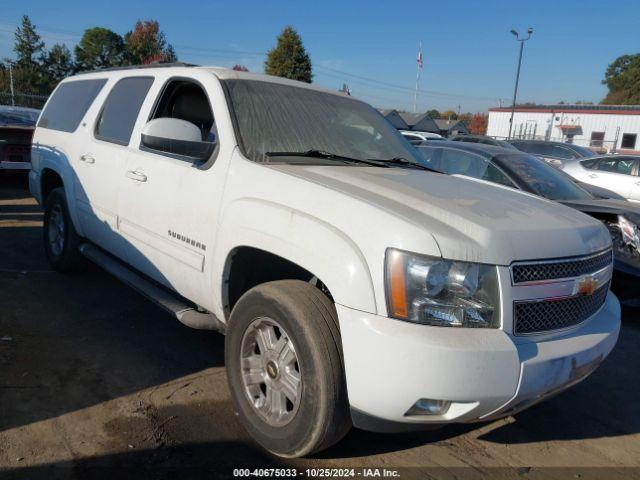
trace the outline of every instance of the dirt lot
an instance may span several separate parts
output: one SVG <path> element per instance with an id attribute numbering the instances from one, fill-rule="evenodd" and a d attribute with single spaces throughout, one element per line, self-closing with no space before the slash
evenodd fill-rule
<path id="1" fill-rule="evenodd" d="M 41 211 L 25 189 L 23 177 L 0 177 L 0 478 L 122 478 L 134 473 L 155 478 L 232 478 L 233 468 L 283 466 L 398 468 L 403 478 L 449 478 L 494 476 L 528 478 L 627 478 L 640 476 L 640 312 L 626 312 L 618 347 L 595 374 L 572 390 L 514 417 L 487 424 L 448 427 L 435 431 L 398 435 L 381 435 L 354 430 L 338 445 L 312 459 L 277 462 L 256 447 L 238 423 L 230 403 L 223 362 L 223 337 L 218 334 L 191 330 L 175 321 L 139 295 L 96 268 L 69 277 L 50 271 L 41 247 Z"/>

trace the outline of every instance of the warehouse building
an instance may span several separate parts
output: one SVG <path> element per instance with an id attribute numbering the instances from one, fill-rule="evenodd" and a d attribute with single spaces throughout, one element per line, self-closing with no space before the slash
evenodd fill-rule
<path id="1" fill-rule="evenodd" d="M 578 105 L 557 104 L 559 105 L 540 105 L 516 107 L 513 122 L 512 138 L 524 138 L 570 142 L 608 152 L 619 151 L 640 151 L 640 106 Z M 509 133 L 509 121 L 511 114 L 511 108 L 489 108 L 487 135 L 498 138 L 506 138 Z"/>

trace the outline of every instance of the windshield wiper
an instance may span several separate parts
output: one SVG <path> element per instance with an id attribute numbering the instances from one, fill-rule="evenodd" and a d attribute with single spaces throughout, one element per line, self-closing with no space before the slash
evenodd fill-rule
<path id="1" fill-rule="evenodd" d="M 340 155 L 333 153 L 315 149 L 311 149 L 303 152 L 289 151 L 291 152 L 284 151 L 270 152 L 266 152 L 265 155 L 270 157 L 287 156 L 292 156 L 312 158 L 317 158 L 331 160 L 335 160 L 345 162 L 366 164 L 367 165 L 387 168 L 391 165 L 386 165 L 385 162 L 372 159 L 362 159 Z"/>
<path id="2" fill-rule="evenodd" d="M 410 161 L 403 157 L 394 157 L 394 158 L 383 160 L 373 159 L 369 159 L 370 161 L 383 162 L 392 165 L 409 167 L 423 170 L 438 173 L 443 173 L 437 170 L 426 166 L 419 163 Z"/>

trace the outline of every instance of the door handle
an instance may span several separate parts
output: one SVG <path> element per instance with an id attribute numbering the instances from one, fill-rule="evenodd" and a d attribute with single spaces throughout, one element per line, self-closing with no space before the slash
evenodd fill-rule
<path id="1" fill-rule="evenodd" d="M 592 178 L 596 178 L 599 176 L 596 174 L 589 174 L 589 177 Z"/>
<path id="2" fill-rule="evenodd" d="M 83 154 L 80 158 L 80 160 L 84 162 L 89 164 L 93 164 L 95 163 L 95 159 L 89 154 Z"/>
<path id="3" fill-rule="evenodd" d="M 127 178 L 140 182 L 146 182 L 148 177 L 144 174 L 140 172 L 136 171 L 127 171 L 126 174 Z"/>
<path id="4" fill-rule="evenodd" d="M 635 182 L 636 185 L 640 186 L 640 181 L 636 181 L 638 182 Z"/>

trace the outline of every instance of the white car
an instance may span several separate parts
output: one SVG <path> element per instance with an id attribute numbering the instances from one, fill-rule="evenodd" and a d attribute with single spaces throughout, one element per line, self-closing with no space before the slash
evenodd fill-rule
<path id="1" fill-rule="evenodd" d="M 418 131 L 400 130 L 400 133 L 408 140 L 413 143 L 416 142 L 446 140 L 445 138 L 438 134 L 430 132 Z"/>
<path id="2" fill-rule="evenodd" d="M 610 155 L 606 156 L 596 157 L 565 162 L 562 170 L 581 182 L 609 190 L 631 201 L 640 202 L 640 178 L 639 174 L 640 156 L 626 155 Z"/>
<path id="3" fill-rule="evenodd" d="M 30 189 L 45 209 L 44 246 L 51 265 L 60 272 L 74 269 L 83 254 L 159 304 L 187 326 L 226 332 L 225 356 L 230 393 L 240 419 L 255 440 L 274 454 L 291 457 L 307 455 L 336 443 L 352 426 L 383 431 L 457 422 L 473 422 L 511 415 L 582 380 L 596 368 L 615 346 L 620 326 L 620 305 L 609 289 L 612 267 L 611 237 L 601 222 L 561 205 L 509 189 L 435 173 L 420 164 L 418 153 L 368 104 L 309 84 L 220 68 L 167 66 L 91 72 L 64 79 L 48 100 L 35 131 Z"/>

